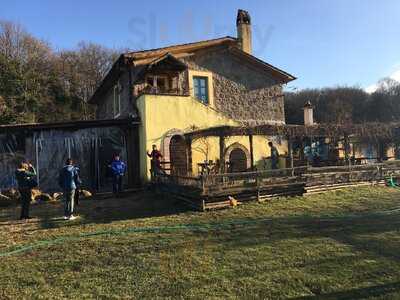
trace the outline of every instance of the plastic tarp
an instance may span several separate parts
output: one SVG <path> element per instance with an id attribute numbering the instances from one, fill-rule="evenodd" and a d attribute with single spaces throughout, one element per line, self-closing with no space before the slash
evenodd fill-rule
<path id="1" fill-rule="evenodd" d="M 100 128 L 90 128 L 75 130 L 62 130 L 58 129 L 35 131 L 27 137 L 23 131 L 5 134 L 0 134 L 0 189 L 8 189 L 16 186 L 15 175 L 14 177 L 15 170 L 20 162 L 25 159 L 29 160 L 36 168 L 38 174 L 37 179 L 40 189 L 47 192 L 58 191 L 58 177 L 59 171 L 63 166 L 66 159 L 70 157 L 80 169 L 80 173 L 83 183 L 83 188 L 98 191 L 110 191 L 112 188 L 112 180 L 109 167 L 114 154 L 119 154 L 122 160 L 126 160 L 127 156 L 125 133 L 119 127 L 102 127 Z M 126 175 L 124 179 L 124 185 L 128 180 Z"/>

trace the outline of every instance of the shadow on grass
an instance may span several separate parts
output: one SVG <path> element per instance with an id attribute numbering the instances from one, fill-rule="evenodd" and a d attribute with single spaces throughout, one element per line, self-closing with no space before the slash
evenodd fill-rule
<path id="1" fill-rule="evenodd" d="M 350 246 L 361 252 L 384 257 L 400 261 L 400 254 L 397 250 L 399 243 L 385 241 L 384 245 L 373 238 L 359 238 L 363 234 L 367 235 L 380 234 L 400 228 L 400 214 L 398 213 L 387 215 L 380 215 L 366 213 L 355 216 L 319 217 L 301 216 L 265 219 L 261 218 L 245 219 L 234 219 L 238 221 L 244 221 L 251 220 L 255 223 L 241 226 L 234 225 L 218 229 L 209 229 L 205 232 L 193 230 L 192 233 L 199 236 L 204 235 L 207 240 L 211 242 L 221 243 L 225 247 L 234 248 L 258 246 L 263 244 L 267 245 L 287 239 L 320 238 L 329 238 Z M 30 222 L 39 224 L 34 228 L 26 228 L 25 231 L 36 231 L 45 229 L 80 226 L 86 224 L 106 224 L 116 221 L 174 215 L 190 210 L 173 199 L 146 191 L 142 191 L 122 198 L 101 200 L 83 200 L 77 208 L 77 212 L 81 217 L 75 221 L 63 221 L 62 216 L 62 203 L 33 207 L 32 216 L 38 215 L 38 220 Z M 178 241 L 173 247 L 185 247 L 185 240 L 180 245 Z M 168 248 L 168 244 L 160 246 Z"/>
<path id="2" fill-rule="evenodd" d="M 113 198 L 101 200 L 82 200 L 79 205 L 75 209 L 76 213 L 80 217 L 75 221 L 64 221 L 61 217 L 57 218 L 53 217 L 58 213 L 60 217 L 62 214 L 62 203 L 60 203 L 56 209 L 48 210 L 42 213 L 38 221 L 40 224 L 40 229 L 45 229 L 63 227 L 76 226 L 84 224 L 106 224 L 116 221 L 131 220 L 145 218 L 165 216 L 177 214 L 191 210 L 173 199 L 161 196 L 157 194 L 145 191 L 137 193 L 125 196 L 121 198 Z"/>
<path id="3" fill-rule="evenodd" d="M 385 284 L 381 285 L 377 285 L 369 287 L 336 292 L 331 293 L 312 296 L 299 297 L 295 298 L 290 299 L 297 300 L 314 300 L 318 299 L 331 300 L 336 299 L 334 300 L 367 299 L 373 297 L 379 297 L 400 291 L 400 282 L 396 282 L 394 283 Z"/>
<path id="4" fill-rule="evenodd" d="M 377 256 L 400 261 L 399 244 L 386 238 L 383 243 L 370 235 L 377 235 L 397 230 L 400 226 L 400 214 L 378 217 L 373 214 L 366 214 L 355 217 L 351 216 L 330 217 L 325 219 L 308 217 L 265 218 L 239 219 L 231 220 L 237 223 L 231 223 L 227 221 L 207 223 L 197 223 L 198 228 L 194 227 L 180 232 L 184 235 L 188 233 L 203 239 L 194 242 L 199 244 L 204 242 L 218 245 L 229 250 L 246 247 L 248 248 L 274 244 L 284 240 L 305 239 L 319 239 L 327 238 L 349 246 L 367 257 Z M 153 212 L 146 210 L 115 210 L 106 215 L 100 214 L 97 219 L 93 214 L 90 218 L 84 220 L 85 223 L 104 223 L 116 220 L 171 215 L 177 214 L 180 210 L 165 203 L 169 207 L 164 210 L 157 209 Z M 155 249 L 152 245 L 148 247 L 137 247 L 134 251 L 135 253 L 150 252 L 154 249 L 167 251 L 182 250 L 186 248 L 188 243 L 193 245 L 193 241 L 181 239 L 166 243 L 161 243 Z M 43 226 L 65 226 L 81 225 L 83 223 L 58 223 L 44 220 Z M 347 258 L 350 262 L 354 257 Z M 240 224 L 241 220 L 245 224 Z M 218 224 L 223 225 L 218 228 Z M 366 237 L 361 238 L 362 234 Z"/>
<path id="5" fill-rule="evenodd" d="M 94 198 L 81 200 L 79 205 L 75 207 L 75 213 L 80 217 L 74 221 L 65 221 L 63 218 L 63 201 L 44 203 L 31 205 L 30 214 L 32 219 L 28 221 L 23 221 L 19 220 L 20 207 L 10 207 L 1 209 L 0 216 L 0 227 L 18 225 L 24 225 L 24 232 L 31 232 L 46 229 L 79 226 L 83 224 L 105 224 L 118 221 L 173 215 L 192 210 L 175 200 L 155 193 L 150 191 L 139 191 L 133 194 L 126 194 L 120 198 L 116 198 L 98 199 Z"/>
<path id="6" fill-rule="evenodd" d="M 349 246 L 361 253 L 365 257 L 382 257 L 400 262 L 399 243 L 388 239 L 382 242 L 372 236 L 397 230 L 400 226 L 400 215 L 394 215 L 378 217 L 366 214 L 358 216 L 318 219 L 307 217 L 295 217 L 264 219 L 235 219 L 235 221 L 250 221 L 250 223 L 241 225 L 227 223 L 221 227 L 208 225 L 218 225 L 218 222 L 203 225 L 203 229 L 201 223 L 197 223 L 199 229 L 194 228 L 189 230 L 182 231 L 182 235 L 190 234 L 201 238 L 196 241 L 183 239 L 166 242 L 161 242 L 155 248 L 153 244 L 148 247 L 136 247 L 133 251 L 138 254 L 155 250 L 178 251 L 184 250 L 189 244 L 193 246 L 196 242 L 201 247 L 203 243 L 210 244 L 217 244 L 228 250 L 256 247 L 266 245 L 268 246 L 285 240 L 304 239 L 320 239 L 327 238 Z M 129 218 L 172 214 L 176 214 L 177 210 L 166 210 L 151 214 L 147 211 L 131 213 L 127 213 L 124 217 Z M 87 220 L 89 222 L 101 222 L 114 220 L 114 217 L 106 219 L 102 218 Z M 348 257 L 350 263 L 356 257 Z M 340 258 L 343 264 L 346 259 Z M 338 260 L 334 257 L 332 263 Z M 304 267 L 302 264 L 297 267 Z M 366 237 L 361 238 L 362 234 Z M 319 264 L 324 262 L 320 260 Z"/>

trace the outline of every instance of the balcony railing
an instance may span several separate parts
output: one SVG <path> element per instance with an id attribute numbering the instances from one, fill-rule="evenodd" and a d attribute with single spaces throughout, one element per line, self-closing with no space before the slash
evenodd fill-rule
<path id="1" fill-rule="evenodd" d="M 147 86 L 142 89 L 138 91 L 138 96 L 140 96 L 144 94 L 157 95 L 165 95 L 184 96 L 189 96 L 189 90 L 184 88 L 163 88 L 157 87 Z"/>

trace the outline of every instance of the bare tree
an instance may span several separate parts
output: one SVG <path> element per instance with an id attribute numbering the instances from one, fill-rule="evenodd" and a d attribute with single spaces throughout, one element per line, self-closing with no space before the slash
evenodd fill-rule
<path id="1" fill-rule="evenodd" d="M 76 50 L 61 51 L 58 56 L 61 62 L 60 67 L 64 82 L 69 89 L 73 88 L 73 93 L 86 102 L 90 97 L 101 82 L 104 77 L 107 73 L 118 56 L 118 52 L 93 43 L 80 42 Z"/>

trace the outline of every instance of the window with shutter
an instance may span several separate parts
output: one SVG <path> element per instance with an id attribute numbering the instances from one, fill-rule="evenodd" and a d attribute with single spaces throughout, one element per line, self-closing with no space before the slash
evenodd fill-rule
<path id="1" fill-rule="evenodd" d="M 193 76 L 193 81 L 194 97 L 204 104 L 208 105 L 209 104 L 209 100 L 208 81 L 208 77 L 198 76 Z"/>

